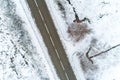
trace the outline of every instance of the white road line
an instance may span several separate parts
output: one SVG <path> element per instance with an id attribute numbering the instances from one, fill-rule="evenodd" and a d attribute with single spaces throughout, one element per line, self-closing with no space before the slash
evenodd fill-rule
<path id="1" fill-rule="evenodd" d="M 67 80 L 70 80 L 66 72 L 65 73 L 65 74 L 67 78 Z"/>
<path id="2" fill-rule="evenodd" d="M 52 38 L 50 34 L 49 34 L 51 42 L 52 42 L 52 44 L 54 47 L 55 49 L 55 45 Z"/>
<path id="3" fill-rule="evenodd" d="M 44 17 L 43 17 L 38 5 L 36 0 L 34 0 L 35 3 L 37 8 L 38 8 L 39 13 L 42 19 L 42 21 L 44 21 Z"/>
<path id="4" fill-rule="evenodd" d="M 22 4 L 22 8 L 25 12 L 25 16 L 26 15 L 29 22 L 31 26 L 31 27 L 35 33 L 35 30 L 34 30 L 31 22 L 28 18 L 28 16 L 24 7 L 23 6 L 22 1 L 20 0 L 21 6 Z M 38 36 L 35 35 L 39 43 L 40 43 Z M 54 74 L 53 70 L 54 69 L 50 70 L 51 72 L 49 73 L 53 72 Z M 54 79 L 59 79 L 57 78 L 54 76 L 53 75 Z M 56 76 L 58 75 L 56 74 L 55 74 Z M 28 9 L 30 9 L 29 7 Z M 27 7 L 28 7 L 28 6 L 27 5 Z M 44 50 L 43 51 L 44 53 Z M 4 80 L 4 79 L 3 78 L 3 80 Z"/>
<path id="5" fill-rule="evenodd" d="M 51 36 L 48 28 L 46 27 L 48 27 L 45 22 L 44 17 L 43 17 L 41 12 L 36 1 L 37 0 L 34 0 L 35 3 L 38 9 L 39 13 L 42 18 L 42 20 L 44 23 L 46 29 L 48 33 L 53 46 L 54 47 L 58 57 L 60 60 L 60 57 L 56 48 L 55 49 L 55 45 Z"/>
<path id="6" fill-rule="evenodd" d="M 53 46 L 54 46 L 55 50 L 59 59 L 60 59 L 59 53 L 58 52 L 56 48 L 55 47 L 55 45 L 51 36 L 48 28 L 46 27 L 48 27 L 45 22 L 44 17 L 43 17 L 38 5 L 36 1 L 37 0 L 34 0 L 35 3 L 38 9 L 38 10 L 43 22 L 44 22 L 45 27 L 48 33 Z"/>
<path id="7" fill-rule="evenodd" d="M 63 70 L 65 73 L 65 75 L 68 80 L 69 80 L 69 78 L 66 72 L 65 72 L 65 68 L 61 60 L 60 59 L 59 53 L 58 52 L 56 48 L 55 49 L 55 45 L 49 31 L 47 27 L 48 27 L 45 22 L 44 17 L 43 17 L 41 12 L 36 1 L 36 0 L 33 1 L 35 2 L 37 9 L 38 7 L 38 10 L 43 22 L 44 22 L 45 27 L 49 35 L 51 41 L 56 53 L 57 53 L 58 59 L 59 57 L 60 65 L 61 65 Z"/>
<path id="8" fill-rule="evenodd" d="M 64 71 L 65 71 L 65 69 L 62 62 L 61 61 L 60 59 L 60 63 Z"/>
<path id="9" fill-rule="evenodd" d="M 60 61 L 60 57 L 58 52 L 56 48 L 55 51 L 56 52 L 59 59 Z"/>
<path id="10" fill-rule="evenodd" d="M 60 59 L 60 63 L 65 73 L 65 75 L 67 79 L 68 80 L 70 80 L 66 72 L 62 62 L 61 61 Z"/>

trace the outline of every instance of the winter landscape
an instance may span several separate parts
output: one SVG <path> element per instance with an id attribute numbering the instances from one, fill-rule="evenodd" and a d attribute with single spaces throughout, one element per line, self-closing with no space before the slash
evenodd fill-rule
<path id="1" fill-rule="evenodd" d="M 120 1 L 118 0 L 45 0 L 55 25 L 61 41 L 63 45 L 70 63 L 74 72 L 76 76 L 77 80 L 120 80 L 120 44 L 120 31 L 119 33 L 120 26 L 119 28 L 120 22 L 120 9 L 119 11 L 120 5 Z M 35 23 L 34 19 L 31 15 L 31 13 L 28 5 L 26 0 L 0 0 L 0 80 L 60 80 L 55 71 L 54 66 L 52 63 L 48 54 L 47 48 L 45 45 L 41 35 Z"/>

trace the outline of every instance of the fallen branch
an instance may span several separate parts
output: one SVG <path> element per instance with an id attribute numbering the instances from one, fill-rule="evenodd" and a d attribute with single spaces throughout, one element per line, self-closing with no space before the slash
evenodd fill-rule
<path id="1" fill-rule="evenodd" d="M 89 57 L 89 53 L 92 48 L 91 46 L 86 53 L 86 56 L 91 63 L 93 64 L 93 62 L 91 58 Z"/>
<path id="2" fill-rule="evenodd" d="M 88 58 L 90 58 L 91 59 L 98 56 L 111 50 L 119 46 L 120 46 L 120 44 L 117 45 L 112 47 L 106 50 L 94 55 Z"/>

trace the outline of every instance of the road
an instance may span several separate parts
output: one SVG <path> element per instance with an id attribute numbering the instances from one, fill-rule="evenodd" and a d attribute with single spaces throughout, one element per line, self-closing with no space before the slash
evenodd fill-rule
<path id="1" fill-rule="evenodd" d="M 59 37 L 56 29 L 50 14 L 46 4 L 44 0 L 27 0 L 27 2 L 30 8 L 32 15 L 33 18 L 35 18 L 35 22 L 42 36 L 44 41 L 47 48 L 52 62 L 54 66 L 58 76 L 59 76 L 60 80 L 77 80 L 71 66 L 69 62 L 66 54 L 62 44 Z"/>

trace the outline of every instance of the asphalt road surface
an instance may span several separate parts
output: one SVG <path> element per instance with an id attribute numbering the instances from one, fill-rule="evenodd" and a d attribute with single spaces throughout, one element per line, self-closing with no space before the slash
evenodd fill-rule
<path id="1" fill-rule="evenodd" d="M 33 18 L 35 18 L 35 21 L 38 28 L 39 29 L 44 41 L 49 53 L 49 55 L 54 66 L 57 73 L 57 74 L 61 80 L 77 80 L 71 66 L 69 62 L 66 54 L 61 42 L 56 29 L 50 14 L 46 4 L 44 0 L 27 0 L 27 2 L 30 8 L 32 15 Z"/>

